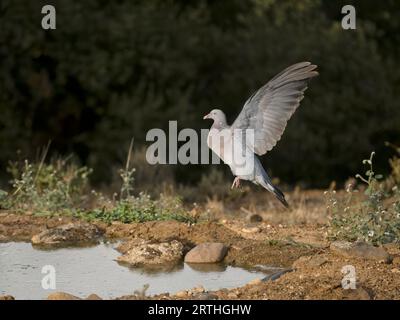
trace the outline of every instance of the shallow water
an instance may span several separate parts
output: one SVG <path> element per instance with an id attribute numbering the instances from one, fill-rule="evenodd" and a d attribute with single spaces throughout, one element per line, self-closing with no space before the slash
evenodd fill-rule
<path id="1" fill-rule="evenodd" d="M 67 248 L 52 250 L 38 250 L 29 243 L 19 242 L 10 242 L 8 243 L 0 243 L 0 294 L 7 294 L 12 295 L 17 299 L 42 299 L 53 292 L 61 291 L 82 297 L 95 293 L 104 298 L 111 298 L 134 293 L 135 290 L 141 290 L 145 284 L 150 285 L 145 294 L 172 293 L 201 285 L 207 290 L 215 290 L 223 288 L 234 288 L 245 284 L 254 279 L 263 277 L 276 269 L 258 271 L 220 265 L 194 265 L 182 264 L 172 270 L 159 272 L 135 268 L 128 268 L 119 264 L 115 260 L 119 254 L 112 244 L 100 244 L 92 247 L 80 248 Z M 42 289 L 42 279 L 49 273 L 42 273 L 42 268 L 46 265 L 54 266 L 56 274 L 56 289 Z"/>

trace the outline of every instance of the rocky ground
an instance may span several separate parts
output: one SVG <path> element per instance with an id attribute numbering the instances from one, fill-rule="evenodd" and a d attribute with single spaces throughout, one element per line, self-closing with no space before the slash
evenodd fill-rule
<path id="1" fill-rule="evenodd" d="M 329 242 L 326 238 L 326 224 L 300 224 L 288 225 L 272 223 L 260 217 L 250 217 L 246 219 L 225 218 L 210 222 L 201 222 L 191 225 L 174 221 L 138 223 L 131 224 L 113 223 L 109 225 L 102 223 L 89 223 L 66 217 L 55 217 L 51 218 L 0 212 L 0 241 L 31 241 L 34 246 L 53 246 L 80 245 L 99 242 L 102 238 L 123 240 L 118 249 L 121 253 L 120 261 L 134 266 L 151 265 L 169 265 L 183 261 L 195 263 L 204 262 L 212 263 L 220 261 L 230 265 L 249 267 L 262 265 L 282 267 L 283 271 L 268 279 L 258 279 L 242 287 L 208 292 L 201 287 L 189 289 L 173 295 L 165 294 L 150 297 L 145 295 L 145 291 L 129 296 L 120 297 L 120 299 L 400 299 L 400 245 L 388 245 L 378 248 L 360 243 Z M 342 289 L 342 282 L 345 275 L 342 271 L 344 266 L 354 266 L 356 278 L 356 289 Z M 49 296 L 49 299 L 67 299 L 78 298 L 65 293 L 57 293 Z M 101 299 L 97 295 L 93 294 L 86 299 Z M 9 295 L 1 299 L 12 299 Z"/>

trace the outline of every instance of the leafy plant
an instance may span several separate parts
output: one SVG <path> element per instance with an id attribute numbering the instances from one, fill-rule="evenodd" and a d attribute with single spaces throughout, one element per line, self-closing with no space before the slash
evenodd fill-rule
<path id="1" fill-rule="evenodd" d="M 100 220 L 109 223 L 116 221 L 120 221 L 124 223 L 152 221 L 169 220 L 175 220 L 183 222 L 195 222 L 195 218 L 188 213 L 184 207 L 180 198 L 176 196 L 168 196 L 161 193 L 157 200 L 153 200 L 147 193 L 142 192 L 137 196 L 132 195 L 134 180 L 135 168 L 130 168 L 130 164 L 132 155 L 133 140 L 132 139 L 128 152 L 125 168 L 119 171 L 122 182 L 119 195 L 114 197 L 114 202 L 107 200 L 100 194 L 96 194 L 100 201 L 107 204 L 100 208 L 96 208 L 87 212 L 83 211 L 76 212 L 75 216 L 91 220 Z"/>
<path id="2" fill-rule="evenodd" d="M 73 209 L 76 205 L 81 203 L 89 185 L 88 178 L 92 170 L 86 167 L 79 167 L 65 160 L 61 159 L 48 164 L 43 161 L 38 164 L 33 164 L 26 160 L 21 164 L 17 162 L 9 164 L 8 171 L 12 174 L 13 178 L 11 182 L 13 190 L 8 194 L 1 193 L 0 202 L 0 206 L 5 208 L 12 209 L 18 212 L 24 212 L 28 211 L 37 214 L 41 214 L 50 215 Z"/>
<path id="3" fill-rule="evenodd" d="M 361 240 L 375 244 L 380 244 L 394 242 L 400 242 L 400 194 L 397 187 L 394 188 L 392 197 L 390 199 L 390 194 L 385 190 L 385 186 L 382 180 L 382 175 L 376 174 L 373 168 L 373 158 L 375 154 L 373 151 L 369 159 L 363 160 L 363 164 L 369 166 L 364 176 L 357 174 L 356 178 L 360 180 L 366 187 L 363 195 L 360 195 L 358 190 L 347 187 L 345 195 L 339 198 L 335 191 L 327 192 L 328 200 L 328 211 L 331 217 L 329 237 L 332 239 Z"/>
<path id="4" fill-rule="evenodd" d="M 165 197 L 161 195 L 160 199 L 154 200 L 148 195 L 144 193 L 140 193 L 136 198 L 132 196 L 126 199 L 117 201 L 113 207 L 109 208 L 104 207 L 85 212 L 77 212 L 75 216 L 91 220 L 100 220 L 104 222 L 110 223 L 114 221 L 119 221 L 124 223 L 154 221 L 173 220 L 184 222 L 195 223 L 195 218 L 189 215 L 182 205 L 180 198 L 176 197 Z"/>

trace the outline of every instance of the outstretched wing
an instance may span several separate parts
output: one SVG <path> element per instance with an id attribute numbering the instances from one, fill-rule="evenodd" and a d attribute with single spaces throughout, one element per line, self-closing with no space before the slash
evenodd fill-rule
<path id="1" fill-rule="evenodd" d="M 299 105 L 304 96 L 304 92 L 307 88 L 307 81 L 319 74 L 314 70 L 318 67 L 308 62 L 302 62 L 293 65 L 282 71 L 256 92 L 247 100 L 241 112 L 230 128 L 235 129 L 239 129 L 243 130 L 250 129 L 254 130 L 254 140 L 249 146 L 257 155 L 262 155 L 271 150 L 280 139 L 284 131 L 288 121 Z"/>

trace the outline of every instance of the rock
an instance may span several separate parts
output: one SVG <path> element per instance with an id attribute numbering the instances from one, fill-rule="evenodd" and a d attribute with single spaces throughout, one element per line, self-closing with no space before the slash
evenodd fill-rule
<path id="1" fill-rule="evenodd" d="M 178 262 L 182 259 L 183 253 L 183 244 L 175 240 L 171 242 L 160 243 L 156 243 L 150 244 L 151 243 L 140 244 L 136 246 L 131 247 L 126 253 L 118 257 L 117 261 L 128 264 L 132 266 L 144 267 L 145 266 L 158 266 L 166 264 L 173 264 Z"/>
<path id="2" fill-rule="evenodd" d="M 330 248 L 333 252 L 348 258 L 352 258 L 354 257 L 358 258 L 362 258 L 370 260 L 384 261 L 386 263 L 391 263 L 391 257 L 386 251 L 383 247 L 375 247 L 367 243 L 363 242 L 357 242 L 353 243 L 345 241 L 336 241 L 331 243 Z"/>
<path id="3" fill-rule="evenodd" d="M 222 243 L 202 243 L 191 249 L 186 255 L 184 260 L 188 263 L 214 263 L 222 261 L 225 256 L 227 252 L 227 247 Z"/>
<path id="4" fill-rule="evenodd" d="M 64 292 L 58 292 L 50 294 L 47 298 L 47 300 L 82 300 L 78 297 Z"/>
<path id="5" fill-rule="evenodd" d="M 139 246 L 151 243 L 150 241 L 143 239 L 139 238 L 135 238 L 128 241 L 123 242 L 117 246 L 116 250 L 122 254 L 125 254 L 132 249 Z"/>
<path id="6" fill-rule="evenodd" d="M 32 244 L 36 245 L 47 246 L 72 245 L 81 244 L 97 243 L 102 233 L 100 229 L 95 225 L 83 222 L 75 222 L 63 225 L 46 230 L 38 234 L 34 235 L 31 239 Z"/>
<path id="7" fill-rule="evenodd" d="M 9 295 L 0 295 L 0 300 L 15 300 L 15 298 L 13 296 Z"/>
<path id="8" fill-rule="evenodd" d="M 238 298 L 238 294 L 234 292 L 229 292 L 227 295 L 228 299 L 236 299 Z"/>
<path id="9" fill-rule="evenodd" d="M 91 294 L 84 299 L 86 300 L 102 300 L 102 298 L 95 294 Z"/>
<path id="10" fill-rule="evenodd" d="M 318 255 L 314 256 L 303 256 L 298 259 L 293 263 L 292 267 L 295 269 L 300 269 L 306 267 L 319 267 L 326 263 L 328 261 L 325 257 Z"/>
<path id="11" fill-rule="evenodd" d="M 247 220 L 251 223 L 258 223 L 263 221 L 263 218 L 258 214 L 250 214 L 247 216 Z"/>
<path id="12" fill-rule="evenodd" d="M 178 298 L 183 298 L 188 296 L 188 292 L 186 291 L 180 291 L 178 292 L 174 295 Z"/>
<path id="13" fill-rule="evenodd" d="M 202 286 L 197 286 L 199 287 L 192 288 L 191 291 L 193 293 L 201 293 L 205 292 L 205 288 Z"/>
<path id="14" fill-rule="evenodd" d="M 359 287 L 355 289 L 342 289 L 343 291 L 343 299 L 348 300 L 371 300 L 371 297 L 368 291 L 362 287 Z"/>
<path id="15" fill-rule="evenodd" d="M 396 265 L 400 266 L 400 257 L 398 256 L 396 257 L 394 257 L 392 262 L 395 266 Z"/>

